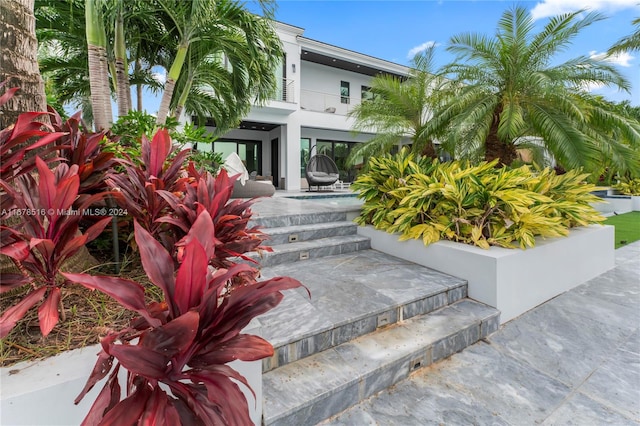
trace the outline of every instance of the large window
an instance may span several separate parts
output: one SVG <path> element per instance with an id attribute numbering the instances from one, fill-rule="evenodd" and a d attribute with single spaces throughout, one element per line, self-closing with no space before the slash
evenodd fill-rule
<path id="1" fill-rule="evenodd" d="M 213 150 L 221 154 L 224 160 L 230 154 L 234 152 L 240 157 L 249 173 L 256 171 L 258 175 L 262 175 L 262 166 L 261 143 L 262 142 L 256 141 L 226 140 L 220 139 L 214 142 Z"/>
<path id="2" fill-rule="evenodd" d="M 358 144 L 354 142 L 331 141 L 325 140 L 317 140 L 317 152 L 328 156 L 333 159 L 339 169 L 340 179 L 345 182 L 352 182 L 355 178 L 357 174 L 357 167 L 346 167 L 346 160 L 352 148 Z"/>
<path id="3" fill-rule="evenodd" d="M 349 104 L 350 102 L 350 83 L 345 81 L 341 81 L 340 86 L 341 103 L 345 104 Z"/>
<path id="4" fill-rule="evenodd" d="M 311 138 L 300 138 L 300 157 L 301 173 L 301 177 L 305 177 L 307 164 L 310 157 L 310 150 Z"/>

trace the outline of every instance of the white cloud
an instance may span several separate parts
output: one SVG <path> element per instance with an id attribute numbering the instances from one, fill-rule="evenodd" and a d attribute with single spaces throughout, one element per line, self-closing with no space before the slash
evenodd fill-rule
<path id="1" fill-rule="evenodd" d="M 165 84 L 167 76 L 166 70 L 165 72 L 164 70 L 160 72 L 153 72 L 152 75 L 153 79 L 160 83 L 161 84 Z"/>
<path id="2" fill-rule="evenodd" d="M 629 8 L 638 8 L 638 0 L 544 0 L 536 4 L 537 5 L 530 11 L 534 20 L 555 16 L 560 14 L 574 12 L 581 9 L 588 9 L 591 11 L 600 11 L 606 13 L 610 13 Z"/>
<path id="3" fill-rule="evenodd" d="M 408 51 L 407 58 L 412 60 L 414 56 L 419 53 L 427 49 L 438 45 L 436 42 L 432 41 L 428 41 L 424 43 L 422 43 L 422 44 L 412 48 Z"/>
<path id="4" fill-rule="evenodd" d="M 595 51 L 591 51 L 589 54 L 591 59 L 600 60 L 608 62 L 622 67 L 630 67 L 633 65 L 629 62 L 632 61 L 635 57 L 630 55 L 628 52 L 622 52 L 614 55 L 608 56 L 606 52 L 598 53 Z"/>

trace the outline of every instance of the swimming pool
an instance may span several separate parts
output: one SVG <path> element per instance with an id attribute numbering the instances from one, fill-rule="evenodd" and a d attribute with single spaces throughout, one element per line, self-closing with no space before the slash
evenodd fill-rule
<path id="1" fill-rule="evenodd" d="M 296 199 L 311 202 L 318 204 L 334 206 L 360 206 L 363 204 L 363 200 L 358 199 L 356 194 L 326 194 L 321 195 L 307 195 L 291 197 L 286 197 L 289 198 Z"/>

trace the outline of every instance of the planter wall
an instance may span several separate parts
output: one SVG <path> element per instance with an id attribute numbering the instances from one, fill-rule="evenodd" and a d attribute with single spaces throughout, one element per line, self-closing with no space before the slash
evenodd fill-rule
<path id="1" fill-rule="evenodd" d="M 640 196 L 631 196 L 631 210 L 634 211 L 640 211 Z"/>
<path id="2" fill-rule="evenodd" d="M 96 345 L 67 352 L 41 361 L 20 363 L 10 367 L 0 369 L 0 425 L 79 425 L 82 421 L 105 382 L 99 382 L 77 407 L 73 402 L 84 386 L 95 363 L 100 347 Z M 261 425 L 262 409 L 262 361 L 246 362 L 235 361 L 229 365 L 245 376 L 256 394 L 258 403 L 257 405 L 251 392 L 243 389 L 249 405 L 251 416 L 255 425 Z M 123 373 L 122 378 L 126 377 Z"/>
<path id="3" fill-rule="evenodd" d="M 613 212 L 620 214 L 631 212 L 633 207 L 632 204 L 633 202 L 632 197 L 628 196 L 620 195 L 613 195 L 604 197 L 603 198 L 603 202 L 596 203 L 592 203 L 591 206 L 595 209 L 602 214 L 606 215 L 613 214 Z"/>
<path id="4" fill-rule="evenodd" d="M 467 280 L 469 297 L 501 310 L 501 323 L 507 322 L 534 307 L 564 292 L 597 276 L 614 267 L 614 226 L 593 225 L 588 227 L 572 229 L 569 236 L 564 238 L 537 239 L 536 247 L 525 250 L 494 247 L 487 250 L 464 244 L 447 241 L 441 241 L 425 247 L 421 240 L 398 241 L 398 235 L 376 230 L 370 226 L 358 228 L 358 233 L 371 238 L 371 248 Z"/>

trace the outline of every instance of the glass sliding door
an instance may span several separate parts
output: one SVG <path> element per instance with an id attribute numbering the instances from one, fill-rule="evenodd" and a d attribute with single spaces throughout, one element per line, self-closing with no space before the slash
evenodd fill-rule
<path id="1" fill-rule="evenodd" d="M 249 173 L 255 171 L 258 175 L 262 175 L 262 158 L 261 149 L 262 143 L 258 141 L 226 140 L 219 140 L 214 141 L 214 151 L 222 154 L 223 159 L 226 159 L 230 153 L 235 152 L 240 157 Z"/>

